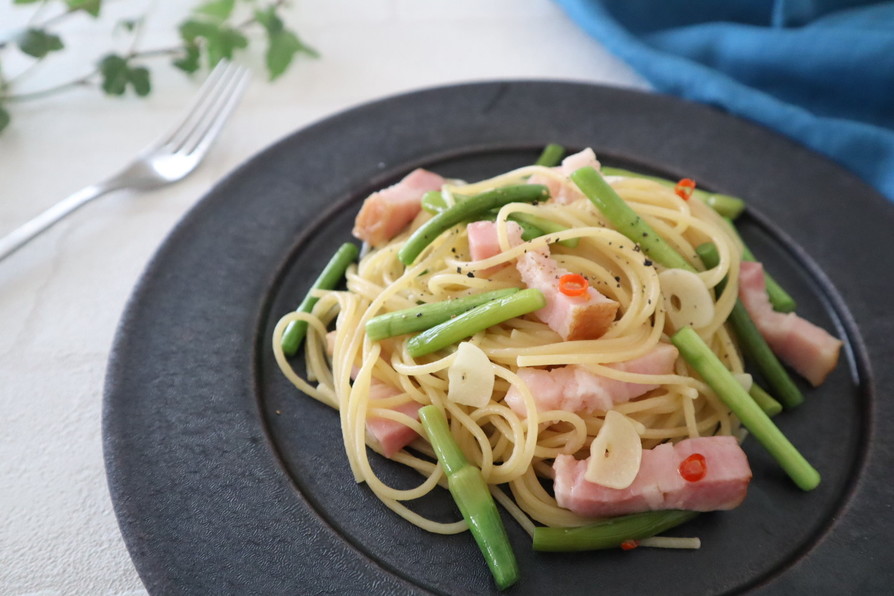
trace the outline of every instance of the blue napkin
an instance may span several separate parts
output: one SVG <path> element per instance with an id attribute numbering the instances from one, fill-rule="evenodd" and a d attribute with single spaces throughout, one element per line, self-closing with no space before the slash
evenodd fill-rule
<path id="1" fill-rule="evenodd" d="M 835 160 L 894 200 L 894 2 L 872 2 L 855 0 L 556 0 L 573 20 L 652 83 L 656 90 L 715 106 L 765 125 Z"/>

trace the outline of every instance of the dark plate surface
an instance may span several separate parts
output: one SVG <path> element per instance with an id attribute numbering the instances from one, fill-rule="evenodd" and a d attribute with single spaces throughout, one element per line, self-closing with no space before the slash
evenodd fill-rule
<path id="1" fill-rule="evenodd" d="M 570 148 L 593 147 L 605 163 L 697 179 L 701 186 L 745 197 L 750 205 L 741 227 L 753 250 L 799 300 L 799 312 L 846 340 L 840 365 L 821 388 L 807 391 L 806 404 L 776 418 L 781 427 L 823 475 L 823 484 L 810 494 L 797 490 L 751 438 L 744 443 L 755 475 L 746 503 L 735 511 L 704 515 L 675 532 L 702 538 L 700 551 L 644 549 L 566 555 L 533 553 L 526 533 L 506 518 L 524 575 L 513 594 L 566 594 L 885 593 L 894 583 L 894 560 L 887 547 L 894 524 L 894 491 L 888 475 L 894 467 L 894 440 L 886 428 L 894 422 L 894 321 L 887 304 L 894 292 L 889 255 L 882 245 L 894 227 L 894 208 L 875 192 L 834 165 L 765 130 L 707 108 L 660 96 L 581 84 L 550 82 L 498 82 L 446 87 L 391 98 L 356 108 L 285 138 L 230 175 L 183 219 L 157 253 L 136 289 L 121 322 L 109 364 L 105 390 L 104 436 L 109 485 L 122 533 L 138 570 L 150 593 L 486 593 L 496 590 L 469 534 L 447 537 L 426 534 L 395 516 L 351 478 L 341 445 L 337 414 L 293 389 L 279 374 L 268 344 L 277 317 L 293 307 L 334 249 L 346 239 L 362 198 L 418 166 L 472 180 L 530 163 L 545 143 L 558 142 Z M 418 503 L 419 511 L 447 521 L 457 516 L 446 492 Z M 381 457 L 373 461 L 385 480 L 402 487 L 419 480 Z"/>

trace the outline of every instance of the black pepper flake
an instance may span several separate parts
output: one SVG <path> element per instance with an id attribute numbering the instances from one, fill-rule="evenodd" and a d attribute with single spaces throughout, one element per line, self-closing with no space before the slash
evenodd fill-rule
<path id="1" fill-rule="evenodd" d="M 652 266 L 653 262 L 651 260 L 647 259 L 644 260 L 644 265 L 648 267 L 648 266 Z"/>
<path id="2" fill-rule="evenodd" d="M 457 266 L 456 269 L 456 273 L 458 274 L 462 273 L 461 267 Z"/>
<path id="3" fill-rule="evenodd" d="M 642 235 L 645 239 L 646 236 L 647 238 L 649 234 L 647 232 L 643 232 Z"/>
<path id="4" fill-rule="evenodd" d="M 614 276 L 614 278 L 616 282 L 620 282 L 621 281 L 621 277 L 619 276 Z"/>
<path id="5" fill-rule="evenodd" d="M 633 250 L 636 252 L 641 252 L 641 247 L 639 244 L 635 244 Z"/>
<path id="6" fill-rule="evenodd" d="M 416 318 L 421 318 L 423 315 L 424 314 L 420 312 L 420 313 L 415 314 Z"/>
<path id="7" fill-rule="evenodd" d="M 475 276 L 473 272 L 471 271 L 466 274 L 468 278 L 474 278 Z"/>

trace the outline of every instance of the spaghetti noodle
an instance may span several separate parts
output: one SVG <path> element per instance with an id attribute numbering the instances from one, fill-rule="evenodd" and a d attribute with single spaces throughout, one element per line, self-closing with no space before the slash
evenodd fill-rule
<path id="1" fill-rule="evenodd" d="M 472 261 L 466 225 L 455 226 L 435 239 L 410 266 L 398 260 L 398 251 L 409 236 L 431 216 L 422 211 L 405 230 L 385 244 L 368 251 L 346 274 L 347 290 L 315 291 L 318 301 L 310 313 L 289 313 L 279 321 L 271 341 L 279 367 L 298 390 L 338 410 L 345 451 L 356 481 L 364 483 L 394 512 L 431 533 L 450 534 L 466 530 L 466 522 L 442 523 L 417 515 L 410 503 L 445 481 L 426 440 L 419 438 L 391 458 L 418 471 L 424 479 L 412 490 L 390 487 L 377 476 L 366 447 L 382 452 L 381 446 L 369 440 L 366 424 L 372 418 L 396 421 L 424 436 L 420 423 L 405 406 L 435 404 L 446 413 L 454 437 L 469 460 L 477 466 L 498 500 L 529 534 L 537 524 L 558 527 L 580 526 L 592 522 L 560 506 L 548 488 L 553 472 L 551 461 L 561 454 L 585 454 L 604 422 L 605 411 L 577 412 L 558 409 L 540 411 L 530 388 L 519 375 L 520 368 L 548 369 L 573 365 L 610 380 L 658 386 L 639 397 L 613 407 L 637 424 L 644 448 L 695 437 L 741 434 L 738 420 L 705 383 L 695 377 L 681 358 L 667 374 L 643 374 L 614 366 L 646 355 L 676 330 L 667 312 L 675 307 L 661 285 L 660 266 L 645 257 L 638 244 L 616 231 L 558 168 L 528 166 L 471 184 L 449 180 L 440 191 L 448 204 L 469 195 L 539 179 L 567 198 L 564 202 L 511 203 L 500 208 L 494 219 L 501 251 L 487 258 Z M 495 376 L 494 391 L 484 407 L 471 407 L 448 400 L 448 372 L 457 355 L 451 348 L 414 359 L 407 351 L 407 334 L 374 341 L 364 334 L 365 323 L 379 315 L 428 303 L 441 302 L 503 288 L 520 288 L 525 286 L 514 263 L 526 252 L 547 250 L 558 266 L 577 275 L 604 296 L 618 303 L 618 315 L 603 336 L 593 339 L 566 341 L 533 314 L 511 319 L 476 334 L 468 340 L 481 349 L 492 363 Z M 651 180 L 613 176 L 607 180 L 632 209 L 697 270 L 694 275 L 712 295 L 722 279 L 737 280 L 742 246 L 723 218 L 706 205 Z M 736 300 L 736 284 L 730 282 L 715 296 L 713 314 L 696 330 L 730 371 L 744 374 L 742 357 L 724 324 Z M 295 372 L 279 344 L 285 327 L 299 319 L 310 325 L 304 353 L 305 379 Z M 512 218 L 521 214 L 549 220 L 560 230 L 520 243 L 512 242 Z M 694 249 L 707 241 L 716 245 L 720 265 L 705 271 Z M 519 393 L 527 414 L 523 417 L 504 400 L 512 386 Z M 393 388 L 387 396 L 373 400 L 376 384 Z M 559 243 L 577 239 L 574 249 Z"/>

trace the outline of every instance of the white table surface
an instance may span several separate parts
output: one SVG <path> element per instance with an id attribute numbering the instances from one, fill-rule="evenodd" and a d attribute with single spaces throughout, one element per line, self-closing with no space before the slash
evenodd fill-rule
<path id="1" fill-rule="evenodd" d="M 113 194 L 80 211 L 0 264 L 0 594 L 141 594 L 145 591 L 121 538 L 106 485 L 101 426 L 103 378 L 115 330 L 126 301 L 149 258 L 175 223 L 215 182 L 250 156 L 284 135 L 351 106 L 400 92 L 449 83 L 496 79 L 567 79 L 641 88 L 648 85 L 584 33 L 549 0 L 294 0 L 285 13 L 289 25 L 322 54 L 319 60 L 303 60 L 272 86 L 258 70 L 249 90 L 205 164 L 186 181 L 151 194 Z M 105 97 L 95 90 L 81 89 L 51 98 L 12 106 L 13 124 L 0 138 L 0 235 L 80 188 L 112 173 L 176 119 L 198 85 L 160 60 L 154 69 L 154 93 L 147 99 Z M 60 30 L 69 49 L 34 73 L 28 83 L 37 89 L 86 68 L 121 40 L 109 34 L 116 21 L 151 10 L 141 47 L 169 46 L 191 2 L 109 2 L 98 22 L 83 14 L 67 20 Z M 0 0 L 0 34 L 24 24 L 32 9 Z"/>

